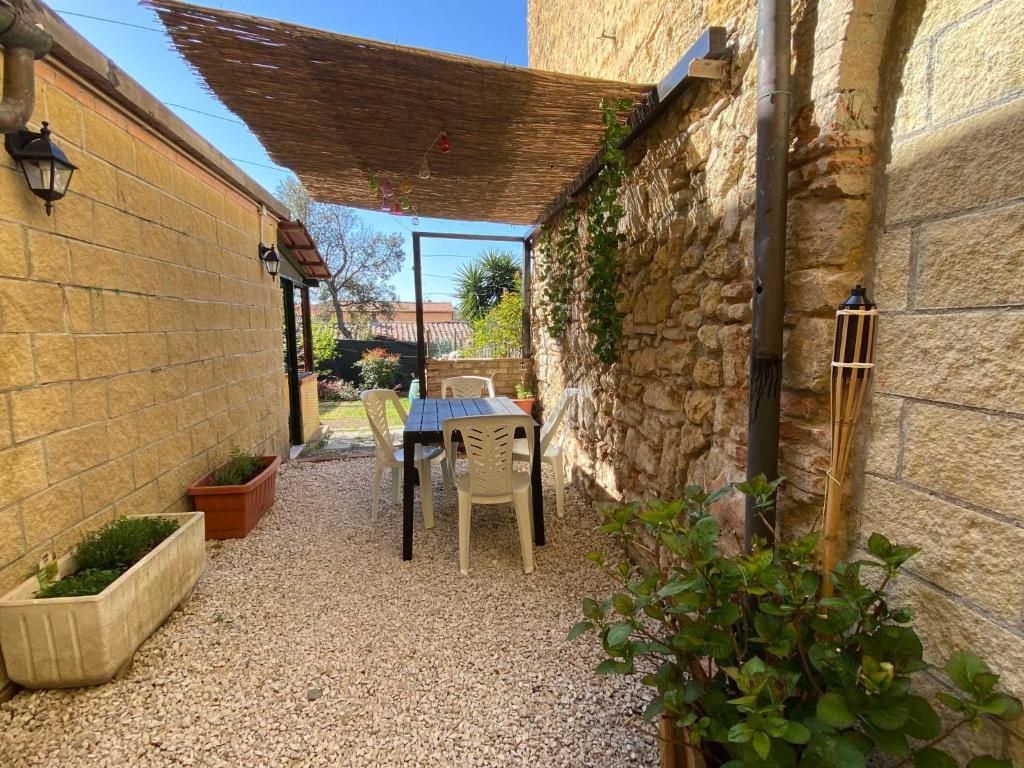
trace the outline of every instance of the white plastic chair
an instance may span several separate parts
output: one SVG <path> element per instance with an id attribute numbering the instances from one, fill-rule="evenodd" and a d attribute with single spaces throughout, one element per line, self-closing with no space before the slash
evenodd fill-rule
<path id="1" fill-rule="evenodd" d="M 514 471 L 512 453 L 516 428 L 525 430 L 528 454 L 532 456 L 534 423 L 529 416 L 498 415 L 462 417 L 447 419 L 444 424 L 444 443 L 448 457 L 454 457 L 453 432 L 458 431 L 466 452 L 469 473 L 455 478 L 459 507 L 459 567 L 462 575 L 468 575 L 470 522 L 472 504 L 493 504 L 514 503 L 522 553 L 524 572 L 531 573 L 534 569 L 532 542 L 531 479 L 529 472 Z"/>
<path id="2" fill-rule="evenodd" d="M 387 417 L 387 405 L 392 403 L 404 424 L 408 416 L 397 394 L 391 389 L 375 389 L 361 392 L 360 397 L 363 403 L 374 438 L 376 451 L 375 471 L 373 483 L 372 512 L 374 522 L 379 518 L 380 494 L 384 468 L 390 468 L 392 473 L 391 502 L 397 503 L 401 489 L 404 464 L 404 449 L 396 448 Z M 431 464 L 440 462 L 446 484 L 452 484 L 449 468 L 444 461 L 445 453 L 442 447 L 415 445 L 415 463 L 419 473 L 424 524 L 427 529 L 433 528 L 433 507 L 431 475 Z"/>
<path id="3" fill-rule="evenodd" d="M 571 401 L 575 400 L 579 392 L 577 388 L 568 388 L 563 391 L 551 415 L 541 427 L 539 449 L 541 453 L 541 461 L 552 466 L 555 479 L 556 507 L 560 518 L 564 513 L 565 482 L 564 477 L 564 459 L 560 441 L 560 428 Z M 533 455 L 528 449 L 526 440 L 520 438 L 514 442 L 513 453 L 515 461 L 530 461 Z"/>
<path id="4" fill-rule="evenodd" d="M 484 376 L 471 376 L 467 375 L 445 378 L 442 382 L 442 399 L 449 399 L 449 390 L 451 394 L 451 398 L 458 399 L 489 397 L 496 397 L 492 379 Z"/>

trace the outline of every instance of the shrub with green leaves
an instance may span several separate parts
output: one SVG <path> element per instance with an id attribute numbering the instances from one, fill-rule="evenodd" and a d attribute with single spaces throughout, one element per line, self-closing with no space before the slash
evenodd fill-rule
<path id="1" fill-rule="evenodd" d="M 363 389 L 392 389 L 398 382 L 401 374 L 400 361 L 399 355 L 388 353 L 384 348 L 373 348 L 364 352 L 360 360 L 355 363 L 361 373 L 361 385 Z"/>
<path id="2" fill-rule="evenodd" d="M 80 571 L 59 581 L 43 583 L 36 595 L 37 598 L 49 598 L 87 596 L 98 594 L 122 575 L 123 570 L 104 570 L 91 569 Z"/>
<path id="3" fill-rule="evenodd" d="M 939 745 L 960 728 L 980 729 L 985 719 L 1008 720 L 1020 715 L 1021 702 L 998 689 L 998 678 L 983 661 L 969 652 L 957 652 L 944 668 L 953 688 L 936 696 L 951 717 L 945 727 L 931 702 L 916 693 L 913 684 L 928 669 L 909 609 L 892 605 L 887 589 L 903 564 L 918 550 L 893 544 L 878 533 L 869 538 L 870 558 L 840 564 L 829 576 L 832 593 L 826 596 L 816 562 L 817 534 L 769 546 L 761 541 L 751 554 L 725 554 L 711 506 L 735 488 L 753 498 L 759 511 L 771 507 L 779 481 L 769 483 L 763 477 L 708 493 L 690 486 L 681 500 L 624 506 L 606 512 L 602 532 L 656 566 L 640 566 L 592 552 L 588 557 L 621 584 L 622 589 L 606 599 L 584 599 L 584 620 L 571 628 L 570 639 L 593 633 L 599 636 L 607 658 L 596 668 L 599 674 L 638 675 L 655 693 L 643 716 L 650 722 L 664 715 L 710 765 L 731 768 L 863 768 L 868 755 L 876 751 L 889 757 L 894 767 L 954 768 L 960 764 Z M 985 755 L 970 759 L 969 768 L 1010 768 L 1010 762 Z"/>
<path id="4" fill-rule="evenodd" d="M 213 472 L 210 481 L 210 485 L 220 486 L 231 485 L 243 485 L 263 471 L 264 467 L 260 454 L 233 445 L 228 462 Z"/>

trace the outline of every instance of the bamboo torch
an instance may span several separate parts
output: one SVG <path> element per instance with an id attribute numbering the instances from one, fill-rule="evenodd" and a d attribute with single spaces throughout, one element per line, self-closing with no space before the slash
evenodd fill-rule
<path id="1" fill-rule="evenodd" d="M 831 594 L 831 583 L 827 575 L 835 568 L 839 534 L 843 526 L 842 508 L 843 482 L 849 460 L 855 429 L 861 413 L 872 370 L 877 312 L 876 306 L 865 296 L 865 290 L 859 283 L 837 310 L 834 349 L 831 373 L 831 413 L 832 449 L 824 502 L 824 535 L 822 561 L 823 586 L 824 594 Z"/>

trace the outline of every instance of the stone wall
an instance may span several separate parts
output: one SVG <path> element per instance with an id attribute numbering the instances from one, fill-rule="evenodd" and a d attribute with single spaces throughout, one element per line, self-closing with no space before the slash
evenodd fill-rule
<path id="1" fill-rule="evenodd" d="M 939 662 L 957 648 L 970 647 L 996 662 L 1007 684 L 1020 696 L 1024 692 L 1024 515 L 1017 506 L 1024 462 L 1024 218 L 1024 4 L 1018 0 L 927 3 L 921 13 L 903 20 L 906 53 L 894 111 L 891 152 L 885 172 L 885 199 L 880 201 L 872 284 L 880 312 L 876 375 L 863 483 L 861 516 L 855 519 L 861 538 L 876 530 L 922 549 L 901 589 L 914 600 L 930 657 Z M 1015 764 L 1024 765 L 1024 740 L 1011 741 Z M 987 735 L 997 749 L 1003 735 L 994 731 Z"/>
<path id="2" fill-rule="evenodd" d="M 0 594 L 32 574 L 43 552 L 63 554 L 86 532 L 119 515 L 187 510 L 186 486 L 225 459 L 232 443 L 274 455 L 287 445 L 286 412 L 281 403 L 281 293 L 256 256 L 260 237 L 259 202 L 223 180 L 213 166 L 187 156 L 162 133 L 132 117 L 53 58 L 37 63 L 35 126 L 48 119 L 60 145 L 78 167 L 69 192 L 48 217 L 8 155 L 0 152 Z M 273 239 L 274 219 L 270 216 L 263 237 Z"/>
<path id="3" fill-rule="evenodd" d="M 514 397 L 517 383 L 532 387 L 529 361 L 522 358 L 448 359 L 429 359 L 427 365 L 427 397 L 441 398 L 441 384 L 443 379 L 455 376 L 469 375 L 486 376 L 493 380 L 496 395 Z"/>
<path id="4" fill-rule="evenodd" d="M 834 306 L 856 282 L 866 278 L 881 309 L 875 387 L 848 482 L 849 539 L 853 549 L 874 529 L 926 548 L 898 587 L 914 606 L 929 658 L 940 663 L 954 648 L 969 647 L 986 654 L 1014 693 L 1024 696 L 1024 587 L 1017 576 L 1024 567 L 1024 520 L 1013 505 L 1024 460 L 1024 388 L 1020 362 L 1024 341 L 1024 275 L 1020 250 L 1024 116 L 1020 0 L 960 1 L 829 0 L 794 4 L 794 61 L 781 472 L 789 479 L 780 502 L 783 530 L 794 533 L 819 515 L 830 438 L 827 393 Z M 530 5 L 530 65 L 616 79 L 657 80 L 709 22 L 727 26 L 734 55 L 729 82 L 698 85 L 633 144 L 622 200 L 626 209 L 623 288 L 625 327 L 619 363 L 603 368 L 592 355 L 586 329 L 586 265 L 576 267 L 571 324 L 563 340 L 547 336 L 538 306 L 534 318 L 537 379 L 542 402 L 550 402 L 567 385 L 584 392 L 579 429 L 567 445 L 574 478 L 597 498 L 673 496 L 689 481 L 711 486 L 744 476 L 755 135 L 754 8 L 743 1 L 667 4 L 605 0 L 583 13 L 567 0 L 533 0 Z M 1011 735 L 994 728 L 981 736 L 990 750 L 1024 760 L 1020 725 Z M 725 521 L 740 526 L 737 505 L 724 512 Z"/>

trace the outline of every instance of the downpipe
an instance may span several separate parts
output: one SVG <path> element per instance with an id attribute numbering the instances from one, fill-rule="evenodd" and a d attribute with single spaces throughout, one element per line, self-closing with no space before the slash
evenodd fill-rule
<path id="1" fill-rule="evenodd" d="M 52 47 L 52 37 L 41 28 L 24 20 L 9 0 L 0 0 L 0 44 L 3 48 L 3 94 L 0 103 L 0 133 L 8 134 L 25 128 L 32 114 L 35 102 L 34 61 L 47 55 Z"/>
<path id="2" fill-rule="evenodd" d="M 757 39 L 758 83 L 753 286 L 747 446 L 747 479 L 763 473 L 770 482 L 778 477 L 780 403 L 782 379 L 784 291 L 788 187 L 788 153 L 790 116 L 791 0 L 758 0 L 758 28 Z M 774 506 L 766 512 L 756 511 L 753 499 L 747 498 L 743 546 L 750 552 L 756 538 L 774 542 L 776 527 Z"/>

